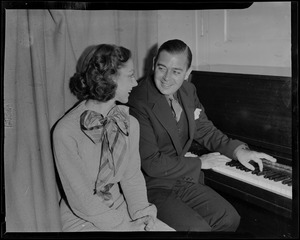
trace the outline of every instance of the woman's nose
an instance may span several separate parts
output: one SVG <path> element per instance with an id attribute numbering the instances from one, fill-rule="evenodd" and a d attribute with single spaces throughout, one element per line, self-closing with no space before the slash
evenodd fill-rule
<path id="1" fill-rule="evenodd" d="M 133 81 L 133 87 L 137 86 L 138 85 L 136 77 L 135 79 L 134 77 L 132 83 Z"/>

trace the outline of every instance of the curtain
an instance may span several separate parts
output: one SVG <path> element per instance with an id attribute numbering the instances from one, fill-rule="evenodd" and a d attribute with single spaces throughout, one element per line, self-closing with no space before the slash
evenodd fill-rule
<path id="1" fill-rule="evenodd" d="M 142 77 L 147 69 L 146 63 L 149 52 L 157 43 L 157 11 L 77 10 L 6 10 L 4 78 L 5 129 L 4 134 L 4 153 L 6 232 L 54 232 L 61 231 L 61 226 L 59 210 L 59 201 L 60 197 L 55 176 L 55 166 L 51 146 L 51 130 L 60 117 L 78 101 L 69 91 L 69 79 L 74 74 L 77 60 L 86 47 L 93 44 L 110 43 L 124 46 L 132 50 L 137 77 Z"/>

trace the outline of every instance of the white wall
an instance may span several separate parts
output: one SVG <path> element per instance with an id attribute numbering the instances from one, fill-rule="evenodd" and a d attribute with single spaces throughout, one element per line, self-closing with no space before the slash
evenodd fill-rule
<path id="1" fill-rule="evenodd" d="M 192 65 L 195 70 L 216 71 L 256 74 L 273 75 L 291 76 L 291 2 L 254 2 L 249 8 L 245 9 L 211 10 L 160 10 L 158 14 L 158 40 L 159 44 L 171 38 L 179 38 L 186 42 L 191 48 L 194 57 Z"/>
<path id="2" fill-rule="evenodd" d="M 197 24 L 196 19 L 197 15 L 197 11 L 193 10 L 158 10 L 158 44 L 159 46 L 164 42 L 168 40 L 177 38 L 185 42 L 190 47 L 192 52 L 195 53 L 197 49 L 196 50 Z M 195 63 L 195 59 L 193 59 L 192 65 L 196 64 Z"/>

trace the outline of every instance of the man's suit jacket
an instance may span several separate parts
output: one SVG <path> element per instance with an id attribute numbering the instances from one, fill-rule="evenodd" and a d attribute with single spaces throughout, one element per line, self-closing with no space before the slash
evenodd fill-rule
<path id="1" fill-rule="evenodd" d="M 178 91 L 182 103 L 182 107 L 186 114 L 188 123 L 188 132 L 189 138 L 184 147 L 181 145 L 176 123 L 169 105 L 164 95 L 159 92 L 154 83 L 152 75 L 139 82 L 138 86 L 133 89 L 129 99 L 130 113 L 139 120 L 140 128 L 140 152 L 142 164 L 142 169 L 144 173 L 148 189 L 156 187 L 165 188 L 171 188 L 177 180 L 203 183 L 204 176 L 201 170 L 201 160 L 197 157 L 183 157 L 191 146 L 193 139 L 210 151 L 215 151 L 225 155 L 231 158 L 235 158 L 234 151 L 238 146 L 245 143 L 238 140 L 234 140 L 229 138 L 214 126 L 212 122 L 207 118 L 204 108 L 198 98 L 195 87 L 192 83 L 185 81 Z M 197 108 L 201 110 L 199 118 L 195 119 L 194 113 Z"/>

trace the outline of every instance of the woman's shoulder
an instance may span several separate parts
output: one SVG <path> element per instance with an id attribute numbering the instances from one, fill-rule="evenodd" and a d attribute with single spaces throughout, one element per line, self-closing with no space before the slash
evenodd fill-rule
<path id="1" fill-rule="evenodd" d="M 79 104 L 74 107 L 73 107 L 64 114 L 57 122 L 54 129 L 54 133 L 60 135 L 62 135 L 74 133 L 77 131 L 80 131 L 80 115 L 82 114 L 83 110 L 80 104 Z"/>
<path id="2" fill-rule="evenodd" d="M 132 125 L 138 125 L 138 120 L 133 116 L 129 113 L 129 107 L 125 105 L 120 105 L 118 106 L 121 111 L 125 114 L 131 126 Z"/>
<path id="3" fill-rule="evenodd" d="M 53 135 L 54 139 L 58 138 L 65 139 L 71 136 L 76 135 L 77 129 L 79 125 L 75 121 L 71 121 L 71 118 L 67 117 L 69 116 L 64 116 L 58 121 L 53 130 Z"/>
<path id="4" fill-rule="evenodd" d="M 130 120 L 130 125 L 133 126 L 139 126 L 139 122 L 138 121 L 134 116 L 130 115 L 129 114 Z"/>

